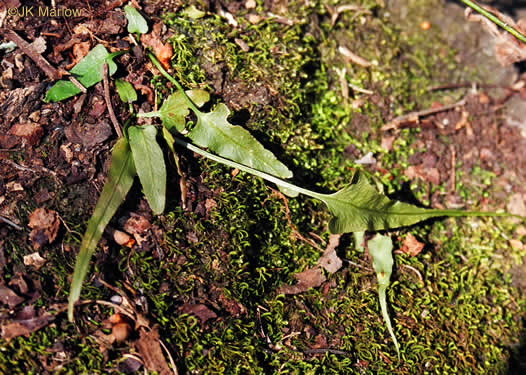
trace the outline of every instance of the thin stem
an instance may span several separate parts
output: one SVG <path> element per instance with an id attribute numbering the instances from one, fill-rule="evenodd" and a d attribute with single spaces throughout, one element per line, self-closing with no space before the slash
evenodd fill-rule
<path id="1" fill-rule="evenodd" d="M 379 300 L 382 314 L 384 318 L 385 322 L 394 344 L 397 354 L 399 360 L 400 356 L 399 345 L 397 341 L 396 337 L 393 331 L 391 323 L 387 309 L 386 298 L 386 287 L 379 286 L 378 293 L 379 291 Z"/>
<path id="2" fill-rule="evenodd" d="M 523 217 L 505 212 L 497 212 L 475 211 L 449 210 L 447 209 L 432 209 L 437 213 L 441 214 L 442 216 L 461 217 L 515 217 L 524 220 L 524 217 Z"/>
<path id="3" fill-rule="evenodd" d="M 174 137 L 174 142 L 183 147 L 205 157 L 215 161 L 257 176 L 277 185 L 297 192 L 322 201 L 328 205 L 328 200 L 334 200 L 339 198 L 332 197 L 333 194 L 324 194 L 305 189 L 274 176 L 247 166 L 208 152 L 182 140 Z M 447 216 L 457 217 L 461 216 L 470 217 L 480 217 L 484 216 L 491 217 L 516 217 L 525 220 L 520 216 L 507 213 L 468 211 L 449 210 L 445 209 L 443 210 L 429 209 L 428 217 Z M 359 207 L 357 208 L 376 211 L 376 207 Z M 413 211 L 405 214 L 408 215 L 414 215 Z M 352 204 L 351 201 L 346 203 Z M 403 215 L 403 213 L 398 214 Z"/>
<path id="4" fill-rule="evenodd" d="M 461 1 L 481 14 L 497 25 L 504 29 L 513 35 L 518 39 L 524 43 L 526 43 L 526 36 L 525 36 L 513 27 L 508 25 L 493 14 L 483 8 L 474 2 L 470 0 L 461 0 Z"/>
<path id="5" fill-rule="evenodd" d="M 233 161 L 210 153 L 180 139 L 174 137 L 175 143 L 205 157 L 215 161 L 257 176 L 262 178 L 277 185 L 297 192 L 320 200 L 320 194 L 310 190 L 302 188 L 274 176 Z"/>
<path id="6" fill-rule="evenodd" d="M 188 96 L 183 88 L 178 81 L 174 79 L 171 75 L 167 73 L 160 63 L 152 53 L 148 53 L 149 58 L 158 69 L 161 73 L 166 78 L 175 85 L 182 94 L 189 107 L 194 111 L 197 116 L 201 115 L 202 113 Z"/>
<path id="7" fill-rule="evenodd" d="M 149 118 L 156 117 L 160 117 L 161 115 L 162 114 L 158 111 L 151 111 L 153 112 L 139 113 L 138 112 L 137 117 Z"/>

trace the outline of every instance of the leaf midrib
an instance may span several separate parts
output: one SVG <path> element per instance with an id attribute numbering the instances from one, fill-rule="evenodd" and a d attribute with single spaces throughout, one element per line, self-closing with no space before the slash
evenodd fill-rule
<path id="1" fill-rule="evenodd" d="M 415 215 L 432 217 L 443 216 L 508 216 L 505 214 L 496 213 L 492 212 L 472 211 L 445 210 L 429 208 L 422 208 L 414 206 L 415 209 L 424 210 L 419 212 L 404 212 L 388 210 L 381 210 L 359 206 L 349 201 L 330 196 L 333 194 L 326 194 L 316 193 L 316 196 L 328 206 L 330 206 L 329 201 L 336 201 L 337 204 L 351 206 L 355 209 L 365 211 L 373 214 L 377 214 L 393 216 L 393 215 L 406 216 L 411 216 Z M 392 202 L 396 203 L 408 204 L 403 202 L 390 200 Z M 385 198 L 390 199 L 386 195 Z"/>
<path id="2" fill-rule="evenodd" d="M 325 202 L 330 207 L 328 201 L 336 201 L 337 204 L 343 205 L 347 205 L 351 206 L 355 209 L 369 212 L 377 214 L 384 214 L 393 215 L 392 211 L 388 210 L 381 210 L 365 207 L 360 206 L 350 201 L 336 198 L 331 196 L 327 194 L 319 194 L 320 199 Z M 424 214 L 433 215 L 433 213 L 437 216 L 438 211 L 431 209 L 421 208 L 426 211 L 420 213 L 400 212 L 396 212 L 396 214 L 407 216 L 411 215 Z M 400 202 L 397 201 L 391 201 L 395 204 Z"/>

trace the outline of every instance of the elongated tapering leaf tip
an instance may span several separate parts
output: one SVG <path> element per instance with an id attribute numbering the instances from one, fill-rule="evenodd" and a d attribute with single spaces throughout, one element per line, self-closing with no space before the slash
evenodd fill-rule
<path id="1" fill-rule="evenodd" d="M 79 300 L 83 281 L 89 269 L 90 259 L 96 250 L 97 244 L 105 228 L 119 207 L 125 199 L 127 194 L 131 187 L 136 173 L 133 162 L 130 149 L 126 138 L 122 137 L 117 142 L 112 153 L 111 164 L 108 179 L 99 198 L 93 214 L 88 223 L 88 225 L 82 241 L 81 248 L 77 257 L 73 274 L 68 304 L 68 317 L 69 321 L 73 321 L 73 312 L 75 303 Z"/>

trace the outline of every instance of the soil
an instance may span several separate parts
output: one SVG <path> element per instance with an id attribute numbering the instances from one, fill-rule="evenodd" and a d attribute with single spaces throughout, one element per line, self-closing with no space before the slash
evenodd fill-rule
<path id="1" fill-rule="evenodd" d="M 115 58 L 119 68 L 115 76 L 132 83 L 138 93 L 134 111 L 148 112 L 158 107 L 174 87 L 160 79 L 135 37 L 126 32 L 125 1 L 81 1 L 86 14 L 77 18 L 21 15 L 23 7 L 50 8 L 46 2 L 6 0 L 0 10 L 20 9 L 1 18 L 0 142 L 0 372 L 71 373 L 136 373 L 144 369 L 161 373 L 338 373 L 467 373 L 518 373 L 524 369 L 525 288 L 523 258 L 526 254 L 526 228 L 520 220 L 426 223 L 390 233 L 399 240 L 413 234 L 424 243 L 422 257 L 397 254 L 389 301 L 391 316 L 404 354 L 398 363 L 377 307 L 374 270 L 348 234 L 335 246 L 346 267 L 326 276 L 317 268 L 317 282 L 304 288 L 287 285 L 315 266 L 329 238 L 326 211 L 317 203 L 286 198 L 257 179 L 214 164 L 180 150 L 181 181 L 176 164 L 167 159 L 169 194 L 165 214 L 155 217 L 136 183 L 101 239 L 73 323 L 67 321 L 66 308 L 73 267 L 87 223 L 107 179 L 111 150 L 118 138 L 108 110 L 102 81 L 76 97 L 55 103 L 45 103 L 45 95 L 54 82 L 38 56 L 59 72 L 69 71 L 95 44 L 104 44 L 110 52 L 129 51 Z M 376 161 L 363 167 L 385 184 L 391 196 L 436 208 L 459 208 L 484 211 L 505 210 L 526 217 L 526 122 L 520 117 L 526 107 L 526 79 L 519 66 L 501 67 L 495 62 L 488 34 L 478 25 L 464 21 L 460 6 L 434 0 L 419 9 L 393 1 L 362 1 L 358 8 L 342 9 L 334 27 L 329 26 L 339 4 L 304 1 L 192 1 L 206 13 L 203 19 L 186 16 L 183 2 L 134 1 L 151 26 L 158 24 L 161 41 L 176 39 L 171 74 L 190 88 L 206 88 L 216 103 L 223 102 L 234 112 L 232 122 L 246 127 L 294 171 L 297 181 L 321 191 L 341 187 L 360 158 L 372 150 Z M 158 123 L 151 119 L 134 119 L 112 83 L 109 97 L 119 122 Z M 372 61 L 376 53 L 378 70 L 347 61 L 337 53 L 337 39 Z M 375 94 L 344 93 L 334 67 L 346 67 L 351 83 Z M 32 44 L 30 52 L 6 46 L 11 30 L 30 44 L 42 37 L 44 49 Z M 423 55 L 413 43 L 420 37 L 430 43 Z M 61 8 L 79 9 L 79 1 L 60 1 Z M 396 120 L 400 116 L 432 108 L 435 112 Z M 284 297 L 279 290 L 302 290 Z M 389 40 L 392 50 L 374 38 Z M 257 17 L 269 19 L 258 29 Z M 428 20 L 435 36 L 426 35 Z M 412 82 L 400 82 L 404 73 Z M 350 32 L 357 44 L 348 42 Z"/>

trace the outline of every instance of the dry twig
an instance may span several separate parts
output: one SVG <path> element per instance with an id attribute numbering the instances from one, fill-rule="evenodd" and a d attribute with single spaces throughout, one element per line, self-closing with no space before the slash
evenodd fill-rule
<path id="1" fill-rule="evenodd" d="M 349 61 L 366 68 L 371 67 L 372 63 L 354 53 L 347 48 L 343 46 L 338 46 L 338 51 Z"/>
<path id="2" fill-rule="evenodd" d="M 305 237 L 298 231 L 296 227 L 292 222 L 290 214 L 290 210 L 288 204 L 288 200 L 283 193 L 270 187 L 268 188 L 272 191 L 272 195 L 276 196 L 282 200 L 283 200 L 285 207 L 285 212 L 287 219 L 288 223 L 292 230 L 292 234 L 297 238 L 301 240 L 319 250 L 323 251 L 314 241 Z M 268 198 L 262 203 L 264 204 Z"/>
<path id="3" fill-rule="evenodd" d="M 18 225 L 11 220 L 1 215 L 0 216 L 0 221 L 2 221 L 7 224 L 20 231 L 24 229 Z"/>
<path id="4" fill-rule="evenodd" d="M 87 90 L 85 86 L 73 76 L 71 75 L 69 76 L 68 77 L 69 81 L 73 83 L 82 93 L 86 94 L 87 92 Z"/>
<path id="5" fill-rule="evenodd" d="M 350 356 L 350 353 L 345 351 L 327 348 L 315 348 L 313 349 L 308 349 L 304 350 L 305 355 L 306 354 L 322 354 L 329 353 L 333 354 L 346 356 Z"/>
<path id="6" fill-rule="evenodd" d="M 420 111 L 412 112 L 406 115 L 400 116 L 394 119 L 382 127 L 381 130 L 384 131 L 395 129 L 397 129 L 400 124 L 406 122 L 418 122 L 421 117 L 429 116 L 429 115 L 453 109 L 462 106 L 466 104 L 466 100 L 463 99 L 458 102 L 453 104 L 444 106 L 437 108 L 432 108 Z"/>
<path id="7" fill-rule="evenodd" d="M 450 188 L 450 192 L 454 193 L 456 189 L 456 168 L 455 170 L 456 162 L 456 154 L 454 145 L 450 145 L 451 155 L 452 153 L 451 160 L 451 165 L 450 182 L 451 186 Z"/>
<path id="8" fill-rule="evenodd" d="M 22 171 L 29 172 L 36 174 L 40 171 L 20 165 L 13 161 L 9 159 L 4 159 L 4 163 L 5 162 L 9 164 L 15 168 Z M 62 185 L 62 181 L 58 178 L 57 173 L 45 167 L 41 166 L 34 166 L 37 168 L 42 172 L 46 173 L 52 176 L 57 183 L 58 185 Z"/>
<path id="9" fill-rule="evenodd" d="M 62 76 L 62 72 L 50 65 L 48 61 L 40 54 L 35 51 L 30 45 L 13 30 L 7 30 L 3 29 L 5 30 L 0 30 L 5 36 L 8 39 L 17 44 L 17 45 L 21 50 L 24 53 L 33 60 L 46 75 L 52 80 L 59 80 Z"/>
<path id="10" fill-rule="evenodd" d="M 111 103 L 111 99 L 109 90 L 108 69 L 108 65 L 105 61 L 103 71 L 104 96 L 107 106 L 111 121 L 119 138 L 121 138 L 123 135 L 120 125 L 116 117 Z"/>

